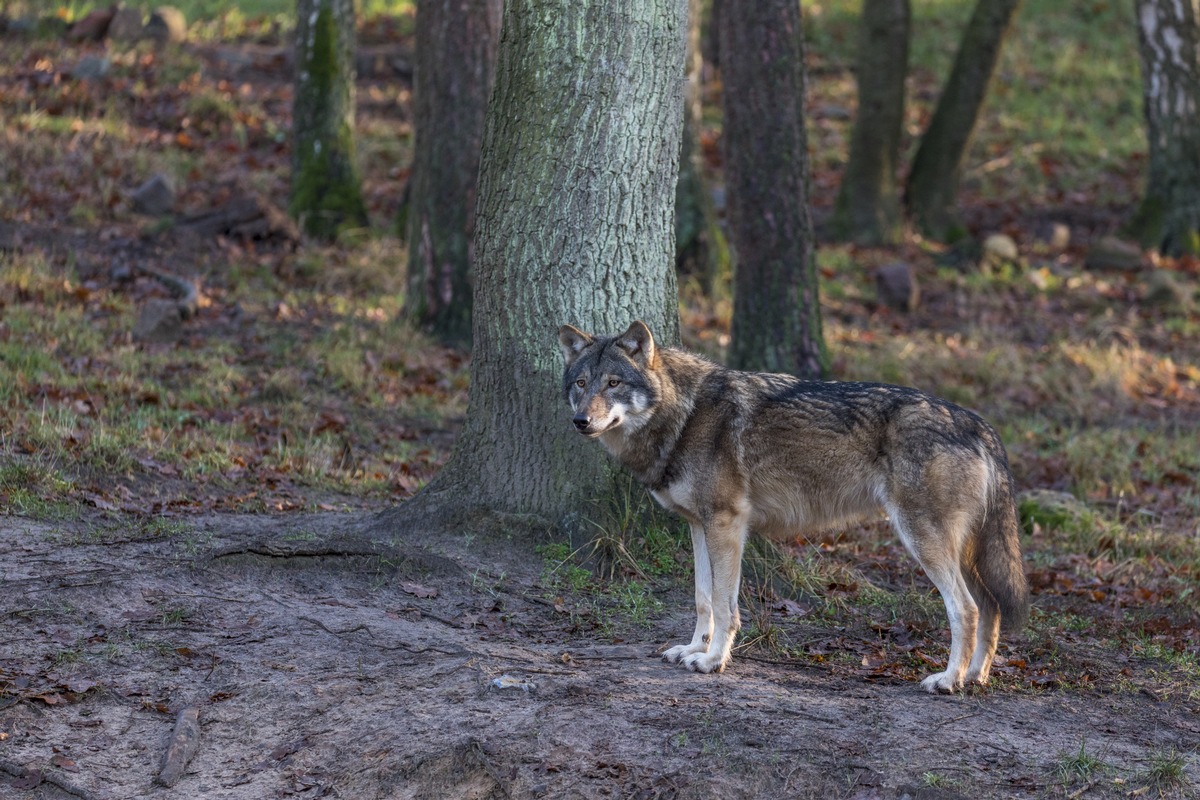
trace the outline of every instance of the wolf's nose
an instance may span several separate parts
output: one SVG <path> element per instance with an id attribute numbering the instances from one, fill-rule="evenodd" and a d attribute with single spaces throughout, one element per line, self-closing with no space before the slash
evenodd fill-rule
<path id="1" fill-rule="evenodd" d="M 579 432 L 587 430 L 590 425 L 590 418 L 584 415 L 576 415 L 573 419 L 573 423 Z"/>

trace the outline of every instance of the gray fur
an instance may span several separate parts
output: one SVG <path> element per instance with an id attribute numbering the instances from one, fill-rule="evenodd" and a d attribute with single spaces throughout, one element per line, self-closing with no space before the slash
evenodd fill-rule
<path id="1" fill-rule="evenodd" d="M 721 671 L 728 662 L 734 636 L 740 625 L 737 602 L 742 552 L 748 531 L 782 539 L 887 512 L 904 544 L 941 591 L 951 624 L 951 653 L 947 671 L 927 677 L 921 685 L 930 692 L 953 692 L 967 680 L 986 684 L 1002 620 L 1006 629 L 1021 628 L 1028 615 L 1028 590 L 1022 567 L 1012 481 L 1003 444 L 994 429 L 975 413 L 913 389 L 882 384 L 803 381 L 790 376 L 732 371 L 683 350 L 657 347 L 647 326 L 637 321 L 619 336 L 594 336 L 565 325 L 558 333 L 565 359 L 564 394 L 580 433 L 600 440 L 605 449 L 652 491 L 658 501 L 690 522 L 695 549 L 697 623 L 692 642 L 668 649 L 663 657 L 701 672 Z"/>

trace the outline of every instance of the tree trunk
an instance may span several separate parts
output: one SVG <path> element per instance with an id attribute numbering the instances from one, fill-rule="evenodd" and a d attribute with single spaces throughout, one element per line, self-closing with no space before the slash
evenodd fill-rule
<path id="1" fill-rule="evenodd" d="M 599 446 L 574 432 L 562 393 L 562 362 L 556 334 L 566 322 L 593 332 L 621 332 L 633 319 L 643 319 L 665 344 L 679 341 L 674 261 L 673 209 L 682 119 L 686 0 L 510 0 L 506 3 L 494 87 L 485 125 L 476 233 L 474 344 L 467 418 L 456 448 L 442 474 L 413 502 L 422 514 L 453 516 L 465 508 L 534 515 L 573 530 L 596 509 L 595 501 L 611 495 L 616 475 Z"/>
<path id="2" fill-rule="evenodd" d="M 343 226 L 366 227 L 367 219 L 355 163 L 354 129 L 354 59 L 355 17 L 353 0 L 297 0 L 296 79 L 293 118 L 292 186 L 289 210 L 308 234 L 331 240 Z"/>
<path id="3" fill-rule="evenodd" d="M 689 26 L 687 44 L 687 80 L 685 92 L 685 115 L 681 142 L 680 171 L 676 191 L 675 212 L 676 268 L 680 276 L 696 279 L 705 295 L 712 297 L 728 269 L 728 251 L 704 174 L 699 135 L 702 123 L 702 84 L 703 58 L 701 52 L 701 0 L 689 0 Z"/>
<path id="4" fill-rule="evenodd" d="M 407 215 L 408 275 L 405 314 L 415 325 L 428 328 L 443 341 L 455 344 L 469 344 L 471 333 L 471 274 L 476 188 L 486 106 L 491 87 L 500 24 L 501 0 L 419 0 L 416 17 L 415 85 L 413 105 L 415 136 Z"/>
<path id="5" fill-rule="evenodd" d="M 1200 9 L 1195 0 L 1137 0 L 1139 41 L 1143 70 L 1144 103 L 1149 147 L 1149 158 L 1146 191 L 1128 231 L 1145 247 L 1154 248 L 1167 255 L 1200 254 Z"/>
<path id="6" fill-rule="evenodd" d="M 724 141 L 730 236 L 736 262 L 732 340 L 728 361 L 737 368 L 791 373 L 806 377 L 820 377 L 829 370 L 821 327 L 812 224 L 808 202 L 808 163 L 803 112 L 804 92 L 803 43 L 799 5 L 793 0 L 748 0 L 723 6 L 720 46 L 724 92 Z"/>
<path id="7" fill-rule="evenodd" d="M 870 245 L 895 242 L 899 235 L 902 217 L 897 176 L 904 107 L 911 11 L 909 0 L 864 0 L 861 15 L 859 49 L 857 59 L 858 110 L 851 136 L 849 160 L 843 177 L 833 219 L 834 230 L 840 238 Z"/>
<path id="8" fill-rule="evenodd" d="M 906 199 L 909 215 L 923 234 L 937 240 L 952 241 L 961 238 L 965 232 L 956 209 L 956 200 L 963 158 L 969 147 L 999 54 L 1022 0 L 978 0 L 962 38 L 954 64 L 930 124 L 917 151 L 906 186 Z"/>

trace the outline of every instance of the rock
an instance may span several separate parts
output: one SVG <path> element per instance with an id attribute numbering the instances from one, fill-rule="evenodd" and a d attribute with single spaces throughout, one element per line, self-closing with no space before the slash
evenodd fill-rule
<path id="1" fill-rule="evenodd" d="M 167 5 L 156 9 L 152 14 L 144 29 L 147 36 L 153 39 L 159 44 L 184 42 L 187 37 L 187 25 L 185 15 L 178 9 Z"/>
<path id="2" fill-rule="evenodd" d="M 893 262 L 880 267 L 876 273 L 877 295 L 879 302 L 891 308 L 905 312 L 915 310 L 919 304 L 919 288 L 913 268 L 910 264 L 903 262 Z"/>
<path id="3" fill-rule="evenodd" d="M 88 55 L 80 59 L 69 72 L 71 79 L 82 81 L 99 80 L 107 75 L 111 67 L 111 61 L 106 56 Z"/>
<path id="4" fill-rule="evenodd" d="M 18 226 L 12 223 L 0 221 L 0 252 L 9 252 L 16 251 L 20 245 L 20 239 Z"/>
<path id="5" fill-rule="evenodd" d="M 115 5 L 105 9 L 96 9 L 70 26 L 66 34 L 67 39 L 74 42 L 85 41 L 101 41 L 105 36 L 109 26 L 118 10 Z"/>
<path id="6" fill-rule="evenodd" d="M 1063 251 L 1069 246 L 1071 238 L 1071 232 L 1069 227 L 1062 223 L 1053 223 L 1048 239 L 1049 246 L 1054 250 L 1059 251 Z"/>
<path id="7" fill-rule="evenodd" d="M 1166 270 L 1158 269 L 1148 273 L 1145 280 L 1145 289 L 1143 301 L 1146 305 L 1172 310 L 1188 311 L 1191 307 L 1193 302 L 1193 290 L 1179 281 L 1172 272 Z"/>
<path id="8" fill-rule="evenodd" d="M 161 174 L 156 174 L 137 189 L 132 195 L 133 211 L 150 216 L 164 216 L 172 212 L 175 200 L 175 193 L 167 178 Z"/>
<path id="9" fill-rule="evenodd" d="M 142 306 L 133 330 L 133 336 L 140 341 L 154 343 L 172 343 L 181 339 L 183 331 L 182 318 L 178 304 L 171 300 L 156 298 L 148 301 Z"/>
<path id="10" fill-rule="evenodd" d="M 1020 266 L 1020 256 L 1017 244 L 1010 236 L 1000 233 L 989 235 L 984 241 L 981 259 L 981 267 L 985 269 L 992 269 L 1008 265 Z"/>
<path id="11" fill-rule="evenodd" d="M 204 211 L 189 214 L 178 220 L 178 228 L 203 236 L 214 236 L 219 235 L 246 240 L 272 241 L 293 245 L 300 240 L 299 230 L 288 215 L 261 196 L 254 194 L 239 194 L 220 206 Z"/>
<path id="12" fill-rule="evenodd" d="M 139 9 L 122 6 L 117 10 L 108 27 L 107 36 L 114 41 L 127 42 L 135 41 L 142 37 L 144 29 L 143 20 L 143 12 Z"/>
<path id="13" fill-rule="evenodd" d="M 1103 237 L 1089 248 L 1084 258 L 1084 268 L 1091 270 L 1104 270 L 1137 271 L 1142 269 L 1142 252 L 1139 246 L 1110 235 Z"/>

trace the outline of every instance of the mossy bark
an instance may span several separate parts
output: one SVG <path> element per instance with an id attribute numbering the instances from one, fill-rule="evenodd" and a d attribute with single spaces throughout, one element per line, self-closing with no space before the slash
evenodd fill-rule
<path id="1" fill-rule="evenodd" d="M 414 324 L 426 328 L 445 342 L 469 345 L 471 334 L 473 240 L 477 182 L 485 113 L 492 82 L 501 11 L 501 0 L 419 0 L 416 17 L 415 83 L 413 109 L 415 139 L 406 218 L 409 259 L 405 314 Z"/>
<path id="2" fill-rule="evenodd" d="M 1126 231 L 1144 247 L 1156 249 L 1167 255 L 1200 254 L 1200 12 L 1194 2 L 1179 0 L 1139 0 L 1136 5 L 1143 76 L 1143 91 L 1149 150 L 1146 187 L 1139 209 Z"/>
<path id="3" fill-rule="evenodd" d="M 437 479 L 417 499 L 422 511 L 470 508 L 540 517 L 576 530 L 615 485 L 613 470 L 600 447 L 575 433 L 562 394 L 562 363 L 556 331 L 565 322 L 593 332 L 620 333 L 633 319 L 643 319 L 664 343 L 678 342 L 678 315 L 674 265 L 673 211 L 682 119 L 686 0 L 509 0 L 505 6 L 493 91 L 485 123 L 475 235 L 475 296 L 471 382 L 467 418 L 453 456 Z"/>
<path id="4" fill-rule="evenodd" d="M 920 143 L 906 185 L 905 200 L 909 216 L 922 234 L 939 241 L 955 241 L 966 234 L 955 206 L 963 159 L 968 149 L 1003 45 L 1022 0 L 978 0 L 960 43 L 955 61 L 929 126 Z"/>
<path id="5" fill-rule="evenodd" d="M 724 283 L 729 271 L 729 253 L 705 177 L 699 134 L 702 122 L 702 106 L 701 91 L 703 64 L 701 49 L 701 0 L 689 0 L 689 27 L 687 45 L 687 81 L 685 93 L 685 116 L 681 142 L 680 171 L 676 191 L 675 211 L 676 267 L 681 279 L 697 281 L 703 294 L 711 297 Z"/>
<path id="6" fill-rule="evenodd" d="M 909 0 L 863 0 L 856 76 L 858 91 L 858 109 L 851 135 L 849 159 L 842 180 L 833 218 L 833 229 L 840 239 L 871 245 L 895 242 L 901 232 L 902 216 L 897 175 L 904 108 L 911 10 Z"/>
<path id="7" fill-rule="evenodd" d="M 829 371 L 821 325 L 813 230 L 808 200 L 808 163 L 803 105 L 805 93 L 802 32 L 799 5 L 793 0 L 747 0 L 723 6 L 720 45 L 724 92 L 724 142 L 730 236 L 735 258 L 734 308 L 729 362 L 737 368 L 791 373 L 803 377 L 822 377 Z"/>
<path id="8" fill-rule="evenodd" d="M 354 55 L 355 17 L 353 0 L 297 0 L 296 69 L 292 142 L 292 182 L 289 210 L 309 235 L 332 240 L 343 227 L 365 227 L 368 221 L 355 162 L 354 123 Z"/>

